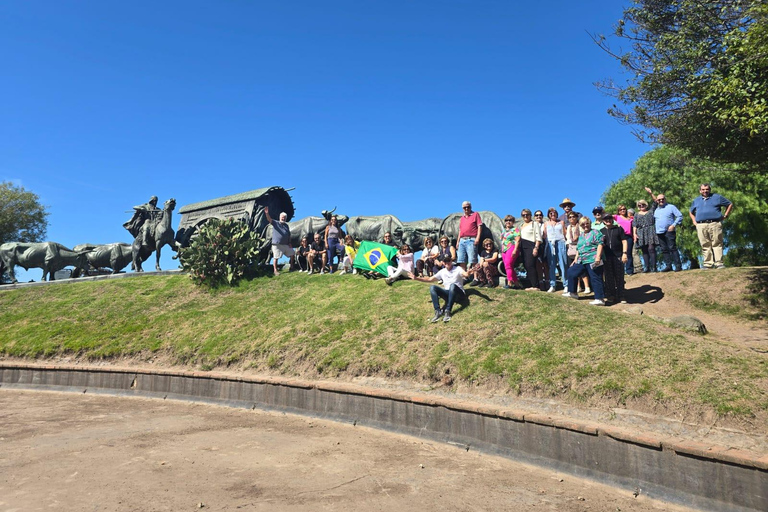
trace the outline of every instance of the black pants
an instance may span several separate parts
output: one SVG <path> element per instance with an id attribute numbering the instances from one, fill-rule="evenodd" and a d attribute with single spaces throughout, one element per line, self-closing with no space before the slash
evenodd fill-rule
<path id="1" fill-rule="evenodd" d="M 540 284 L 536 262 L 536 257 L 532 254 L 535 247 L 535 243 L 521 238 L 521 250 L 523 257 L 523 262 L 531 287 L 539 288 Z"/>
<path id="2" fill-rule="evenodd" d="M 605 296 L 613 297 L 617 301 L 625 300 L 625 289 L 624 266 L 619 257 L 606 253 L 604 266 L 605 268 L 603 277 L 605 284 Z"/>
<path id="3" fill-rule="evenodd" d="M 681 270 L 681 261 L 678 249 L 676 243 L 676 231 L 665 231 L 666 232 L 657 235 L 662 253 L 666 260 L 667 264 L 675 271 Z"/>

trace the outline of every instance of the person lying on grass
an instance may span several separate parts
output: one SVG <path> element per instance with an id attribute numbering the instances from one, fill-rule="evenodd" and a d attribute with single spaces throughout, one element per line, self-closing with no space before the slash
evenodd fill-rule
<path id="1" fill-rule="evenodd" d="M 463 286 L 464 280 L 474 273 L 468 272 L 456 265 L 455 267 L 452 256 L 445 256 L 443 260 L 444 267 L 432 276 L 428 277 L 413 276 L 413 279 L 423 282 L 429 282 L 442 281 L 442 287 L 435 285 L 430 286 L 430 293 L 435 312 L 434 316 L 429 322 L 436 323 L 442 315 L 445 323 L 451 320 L 452 305 L 458 300 L 466 299 L 466 294 Z M 440 305 L 440 297 L 445 301 L 445 305 L 442 309 Z"/>

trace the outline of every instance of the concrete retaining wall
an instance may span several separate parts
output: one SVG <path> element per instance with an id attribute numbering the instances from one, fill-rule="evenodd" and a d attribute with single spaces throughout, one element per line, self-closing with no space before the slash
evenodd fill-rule
<path id="1" fill-rule="evenodd" d="M 616 428 L 424 395 L 416 395 L 345 384 L 322 383 L 276 378 L 241 377 L 210 373 L 0 363 L 0 387 L 132 395 L 202 401 L 247 408 L 272 409 L 359 424 L 455 444 L 467 449 L 476 449 L 594 479 L 631 490 L 636 489 L 649 496 L 707 510 L 727 511 L 768 510 L 768 456 L 759 457 L 742 451 L 683 440 L 648 436 Z"/>

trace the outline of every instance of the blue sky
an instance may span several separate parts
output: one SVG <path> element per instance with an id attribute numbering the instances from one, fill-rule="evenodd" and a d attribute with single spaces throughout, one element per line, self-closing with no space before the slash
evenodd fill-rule
<path id="1" fill-rule="evenodd" d="M 392 1 L 233 1 L 199 2 L 155 2 L 47 1 L 3 3 L 0 9 L 0 43 L 3 71 L 0 83 L 0 180 L 11 180 L 38 194 L 50 212 L 48 239 L 68 245 L 132 241 L 122 226 L 132 207 L 157 194 L 161 202 L 175 196 L 178 206 L 272 185 L 292 187 L 297 219 L 334 207 L 349 216 L 391 213 L 406 221 L 445 216 L 460 209 L 462 200 L 472 200 L 475 209 L 518 216 L 522 208 L 545 209 L 570 196 L 580 211 L 590 211 L 609 184 L 628 172 L 648 147 L 605 113 L 613 101 L 591 85 L 599 79 L 622 76 L 618 65 L 592 43 L 587 33 L 609 33 L 622 11 L 622 4 L 611 0 L 528 3 L 490 0 Z M 164 255 L 164 269 L 177 265 Z"/>

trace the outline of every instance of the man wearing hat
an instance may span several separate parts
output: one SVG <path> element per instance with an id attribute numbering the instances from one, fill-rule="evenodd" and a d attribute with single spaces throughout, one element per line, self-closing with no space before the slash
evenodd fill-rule
<path id="1" fill-rule="evenodd" d="M 594 221 L 592 223 L 592 229 L 600 231 L 605 228 L 605 223 L 603 222 L 604 208 L 598 205 L 594 208 L 592 212 L 594 217 Z"/>
<path id="2" fill-rule="evenodd" d="M 559 215 L 558 221 L 563 222 L 567 227 L 568 223 L 568 215 L 572 210 L 575 205 L 576 204 L 566 197 L 559 205 L 562 209 L 563 207 L 564 212 L 560 217 Z M 578 219 L 582 218 L 582 214 L 578 212 L 573 212 L 577 214 Z"/>

